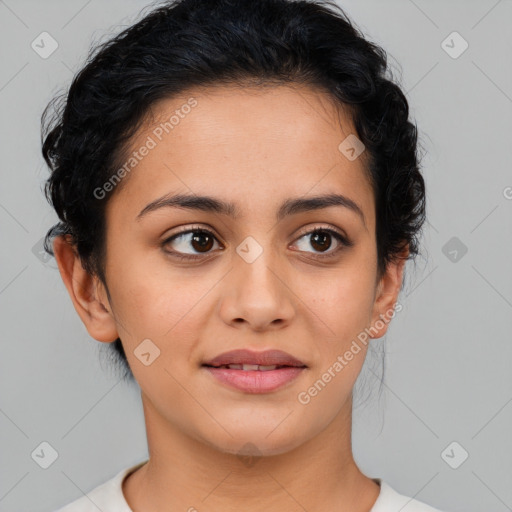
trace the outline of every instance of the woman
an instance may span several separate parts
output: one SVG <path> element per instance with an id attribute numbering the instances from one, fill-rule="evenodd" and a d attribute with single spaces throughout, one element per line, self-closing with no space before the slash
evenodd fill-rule
<path id="1" fill-rule="evenodd" d="M 150 459 L 124 470 L 61 511 L 266 510 L 409 511 L 428 512 L 436 509 L 400 494 L 382 479 L 368 477 L 356 466 L 351 449 L 352 391 L 371 341 L 383 337 L 394 314 L 407 260 L 418 254 L 418 238 L 425 218 L 425 187 L 417 159 L 417 129 L 408 119 L 408 104 L 400 88 L 386 76 L 386 52 L 364 39 L 334 2 L 274 0 L 182 0 L 161 6 L 99 48 L 75 78 L 55 117 L 44 125 L 43 154 L 52 171 L 45 190 L 61 221 L 48 233 L 46 248 L 54 253 L 69 296 L 92 338 L 109 345 L 141 389 Z"/>

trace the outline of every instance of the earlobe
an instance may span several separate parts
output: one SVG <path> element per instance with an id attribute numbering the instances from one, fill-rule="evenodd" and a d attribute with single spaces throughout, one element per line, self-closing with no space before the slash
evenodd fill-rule
<path id="1" fill-rule="evenodd" d="M 118 335 L 114 318 L 106 305 L 101 292 L 104 288 L 98 277 L 88 273 L 84 268 L 76 250 L 71 244 L 69 236 L 57 236 L 54 240 L 53 247 L 60 274 L 76 310 L 90 335 L 99 342 L 111 342 L 118 338 Z"/>

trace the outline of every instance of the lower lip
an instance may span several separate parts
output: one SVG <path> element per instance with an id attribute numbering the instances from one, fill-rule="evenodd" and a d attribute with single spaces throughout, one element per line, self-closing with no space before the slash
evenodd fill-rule
<path id="1" fill-rule="evenodd" d="M 289 367 L 273 370 L 264 371 L 256 370 L 239 370 L 204 366 L 215 378 L 239 390 L 250 393 L 264 393 L 273 391 L 277 389 L 298 377 L 305 368 L 303 367 Z"/>

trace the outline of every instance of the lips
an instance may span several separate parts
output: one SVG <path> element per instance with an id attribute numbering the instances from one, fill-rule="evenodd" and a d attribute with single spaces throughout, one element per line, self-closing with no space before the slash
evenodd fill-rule
<path id="1" fill-rule="evenodd" d="M 240 349 L 224 353 L 202 364 L 205 371 L 224 386 L 246 393 L 257 394 L 276 392 L 297 379 L 304 373 L 307 367 L 303 362 L 285 352 L 278 350 L 269 350 L 261 352 L 256 352 L 244 349 Z"/>
<path id="2" fill-rule="evenodd" d="M 261 352 L 256 352 L 244 349 L 239 349 L 223 353 L 204 363 L 203 366 L 214 367 L 218 368 L 223 367 L 240 370 L 256 370 L 265 371 L 277 369 L 281 367 L 307 367 L 303 362 L 285 352 L 278 350 L 268 350 Z"/>

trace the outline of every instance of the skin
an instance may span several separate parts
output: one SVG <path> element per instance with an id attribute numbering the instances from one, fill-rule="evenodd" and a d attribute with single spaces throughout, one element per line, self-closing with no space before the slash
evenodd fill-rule
<path id="1" fill-rule="evenodd" d="M 134 512 L 174 510 L 247 511 L 262 510 L 368 512 L 379 495 L 379 485 L 358 469 L 351 451 L 352 390 L 365 358 L 367 346 L 360 344 L 362 349 L 306 406 L 297 399 L 299 392 L 307 391 L 350 346 L 355 338 L 394 308 L 400 290 L 406 253 L 390 265 L 380 280 L 377 271 L 374 196 L 364 170 L 364 154 L 350 162 L 337 148 L 354 129 L 349 117 L 322 93 L 306 87 L 239 88 L 225 86 L 195 90 L 153 106 L 154 117 L 133 137 L 132 150 L 139 149 L 161 119 L 167 119 L 192 96 L 199 102 L 123 180 L 107 203 L 106 279 L 111 301 L 98 278 L 86 272 L 66 239 L 57 237 L 54 246 L 61 275 L 76 309 L 92 338 L 108 344 L 120 336 L 131 368 L 141 390 L 151 460 L 124 480 L 123 493 Z M 227 387 L 199 366 L 207 360 L 234 348 L 283 349 L 309 366 L 298 378 L 273 392 L 255 395 Z M 223 214 L 173 207 L 160 208 L 136 220 L 138 213 L 150 202 L 168 193 L 207 195 L 236 203 L 241 215 L 237 220 Z M 346 195 L 361 207 L 365 220 L 348 208 L 336 206 L 292 214 L 276 223 L 275 214 L 284 200 L 333 193 Z M 216 238 L 202 238 L 208 248 L 193 243 L 191 234 L 163 245 L 180 227 L 209 229 Z M 354 245 L 345 247 L 333 237 L 315 244 L 308 232 L 317 227 L 332 228 L 347 236 Z M 161 354 L 147 367 L 133 353 L 142 340 L 150 338 Z M 235 249 L 250 235 L 264 250 L 252 264 L 240 257 Z M 179 260 L 168 253 L 174 251 L 198 256 L 197 261 Z M 258 454 L 249 465 L 240 455 L 252 454 L 255 446 Z M 387 322 L 370 337 L 376 339 L 386 334 Z M 318 259 L 324 252 L 331 257 Z"/>

